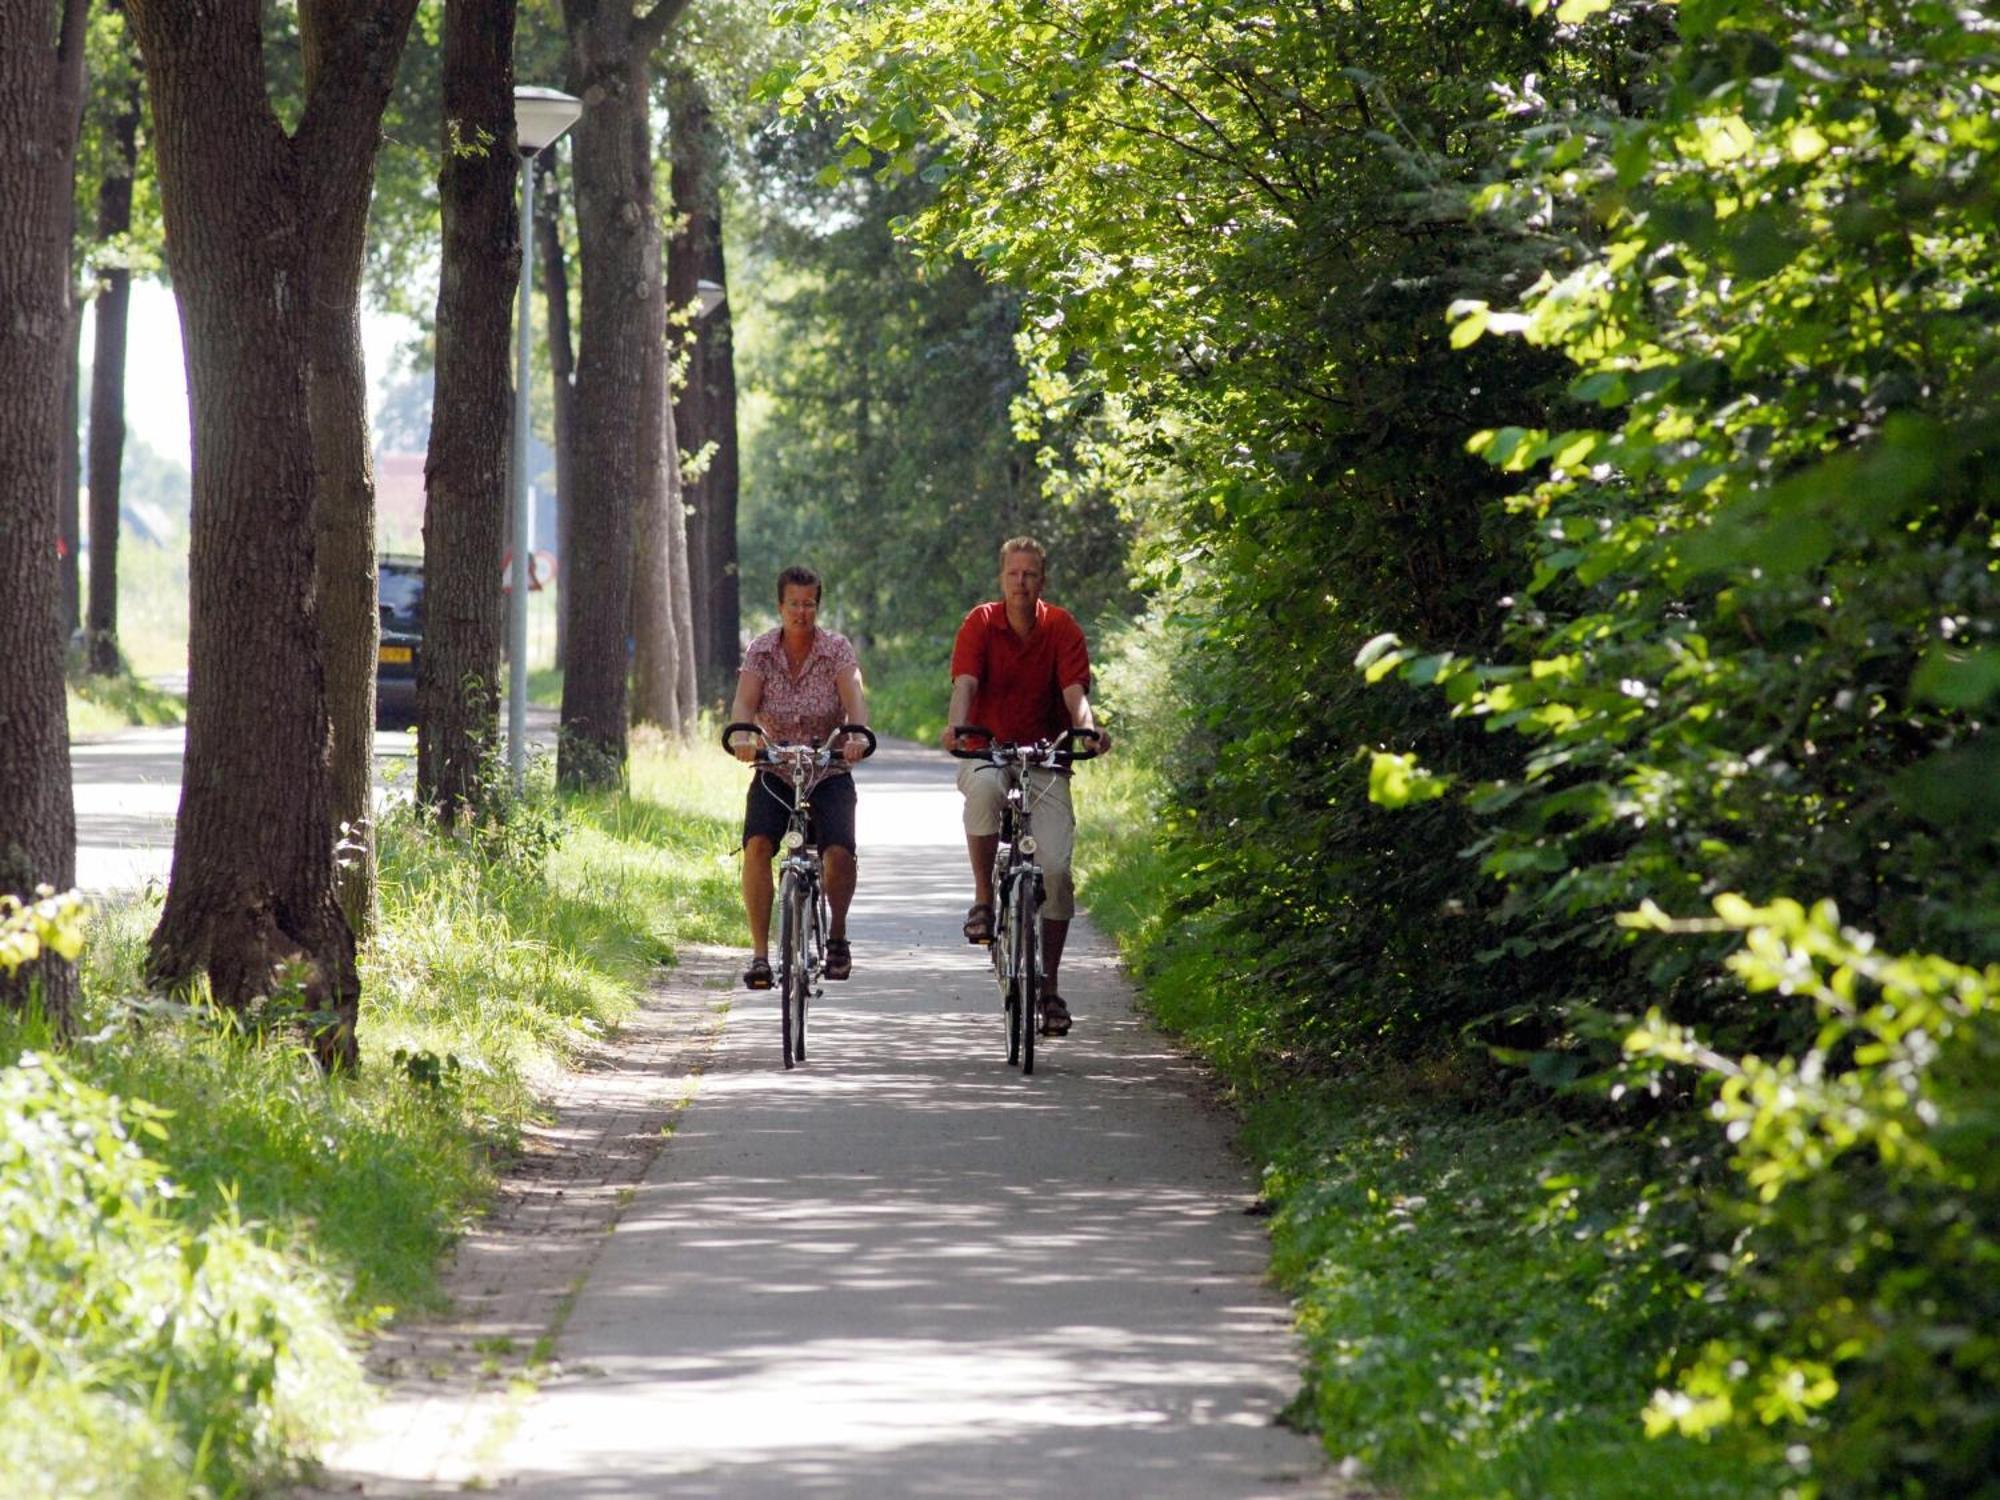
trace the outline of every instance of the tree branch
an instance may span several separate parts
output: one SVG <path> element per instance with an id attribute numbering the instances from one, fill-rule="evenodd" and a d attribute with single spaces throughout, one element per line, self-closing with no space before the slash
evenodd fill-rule
<path id="1" fill-rule="evenodd" d="M 645 54 L 649 54 L 663 42 L 669 32 L 692 3 L 692 0 L 657 0 L 652 10 L 644 15 L 635 17 L 631 34 L 633 43 Z"/>

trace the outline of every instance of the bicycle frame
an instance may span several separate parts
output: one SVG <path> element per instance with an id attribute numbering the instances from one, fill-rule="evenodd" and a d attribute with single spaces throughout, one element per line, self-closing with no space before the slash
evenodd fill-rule
<path id="1" fill-rule="evenodd" d="M 787 828 L 782 836 L 776 908 L 779 923 L 776 983 L 780 998 L 782 1054 L 786 1070 L 805 1060 L 809 1000 L 823 994 L 821 983 L 829 918 L 821 855 L 814 837 L 809 795 L 835 759 L 834 746 L 844 735 L 858 733 L 867 739 L 865 758 L 875 750 L 875 736 L 863 725 L 837 725 L 821 746 L 776 744 L 755 724 L 731 723 L 722 732 L 723 747 L 734 752 L 733 738 L 740 733 L 755 733 L 759 745 L 752 763 L 761 769 L 775 769 L 791 783 Z"/>
<path id="2" fill-rule="evenodd" d="M 1017 1064 L 1025 1075 L 1032 1074 L 1044 974 L 1040 914 L 1046 888 L 1032 827 L 1033 799 L 1029 769 L 1060 770 L 1075 761 L 1093 758 L 1096 752 L 1071 750 L 1071 741 L 1081 732 L 1095 737 L 1094 731 L 1067 730 L 1053 739 L 1022 745 L 997 742 L 990 732 L 973 726 L 956 726 L 958 736 L 989 740 L 985 750 L 952 750 L 955 757 L 991 764 L 1005 777 L 1002 825 L 992 876 L 994 899 L 994 937 L 989 949 L 1007 1023 L 1009 1064 Z"/>

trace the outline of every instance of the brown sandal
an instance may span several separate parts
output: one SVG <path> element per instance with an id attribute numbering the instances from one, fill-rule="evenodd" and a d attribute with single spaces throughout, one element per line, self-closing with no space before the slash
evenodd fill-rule
<path id="1" fill-rule="evenodd" d="M 746 988 L 753 990 L 768 990 L 773 987 L 774 979 L 773 972 L 767 959 L 763 957 L 753 957 L 743 974 L 743 981 Z"/>
<path id="2" fill-rule="evenodd" d="M 990 945 L 994 939 L 992 905 L 985 903 L 976 903 L 969 908 L 963 928 L 964 935 L 968 943 L 976 945 Z"/>
<path id="3" fill-rule="evenodd" d="M 1058 994 L 1048 993 L 1040 998 L 1040 1031 L 1043 1036 L 1058 1037 L 1066 1035 L 1071 1029 L 1072 1019 L 1065 1001 Z"/>

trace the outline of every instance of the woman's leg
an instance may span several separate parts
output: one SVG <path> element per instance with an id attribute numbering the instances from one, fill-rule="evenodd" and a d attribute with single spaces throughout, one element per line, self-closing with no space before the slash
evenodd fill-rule
<path id="1" fill-rule="evenodd" d="M 770 920 L 773 902 L 772 864 L 775 850 L 774 842 L 768 837 L 757 835 L 746 838 L 743 853 L 742 876 L 742 893 L 752 936 L 753 953 L 756 958 L 768 958 Z"/>
<path id="2" fill-rule="evenodd" d="M 847 913 L 857 884 L 857 861 L 854 852 L 838 845 L 825 848 L 822 856 L 825 880 L 831 913 L 829 939 L 845 939 Z"/>

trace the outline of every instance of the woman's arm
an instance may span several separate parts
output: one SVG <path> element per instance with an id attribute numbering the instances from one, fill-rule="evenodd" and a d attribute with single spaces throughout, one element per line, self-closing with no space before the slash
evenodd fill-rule
<path id="1" fill-rule="evenodd" d="M 730 712 L 730 722 L 743 723 L 757 722 L 756 715 L 761 705 L 763 682 L 761 674 L 753 669 L 745 668 L 740 675 Z M 756 752 L 755 742 L 745 741 L 735 751 L 737 758 L 747 763 L 754 759 Z"/>
<path id="2" fill-rule="evenodd" d="M 868 713 L 861 671 L 857 663 L 844 668 L 835 678 L 844 717 L 843 722 L 864 725 L 868 724 Z M 852 737 L 843 745 L 843 757 L 851 762 L 861 759 L 865 743 L 858 737 Z"/>

